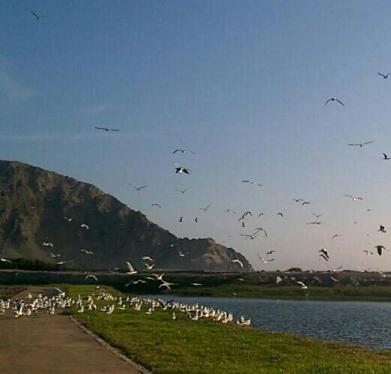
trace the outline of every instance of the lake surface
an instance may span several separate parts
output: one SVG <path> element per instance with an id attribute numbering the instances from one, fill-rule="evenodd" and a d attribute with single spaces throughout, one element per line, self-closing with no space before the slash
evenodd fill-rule
<path id="1" fill-rule="evenodd" d="M 225 311 L 234 313 L 235 318 L 242 314 L 247 317 L 251 317 L 253 326 L 273 331 L 286 332 L 309 336 L 324 339 L 342 341 L 373 348 L 391 349 L 391 303 L 373 302 L 298 301 L 286 300 L 253 299 L 231 298 L 167 296 L 159 295 L 154 297 L 169 300 L 175 300 L 187 303 L 196 303 L 221 309 Z"/>

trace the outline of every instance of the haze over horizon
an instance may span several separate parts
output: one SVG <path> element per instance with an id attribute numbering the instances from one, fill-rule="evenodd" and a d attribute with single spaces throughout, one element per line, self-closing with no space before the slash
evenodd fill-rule
<path id="1" fill-rule="evenodd" d="M 181 237 L 209 237 L 244 254 L 256 269 L 284 269 L 295 266 L 307 269 L 335 269 L 339 267 L 355 269 L 391 270 L 391 252 L 366 256 L 362 250 L 375 251 L 375 245 L 391 246 L 391 200 L 387 194 L 391 179 L 391 161 L 383 161 L 382 152 L 391 154 L 391 128 L 388 124 L 391 113 L 391 79 L 382 79 L 376 72 L 391 72 L 391 25 L 387 16 L 391 7 L 387 1 L 297 2 L 227 1 L 214 2 L 98 1 L 93 2 L 25 1 L 3 3 L 0 15 L 0 110 L 0 159 L 16 160 L 51 170 L 94 184 L 134 209 L 142 211 L 152 221 Z M 250 241 L 239 234 L 248 234 L 261 225 L 269 234 Z M 257 254 L 265 257 L 265 250 L 275 250 L 273 263 L 260 264 Z M 247 209 L 253 212 L 243 229 L 237 219 Z M 175 163 L 191 169 L 191 175 L 176 175 Z M 331 261 L 325 262 L 317 253 L 320 248 L 328 248 Z M 109 133 L 95 131 L 94 126 L 118 128 L 121 132 Z M 331 96 L 343 100 L 345 107 L 335 103 L 323 104 Z M 320 213 L 322 225 L 306 225 L 316 219 L 312 213 Z M 177 148 L 189 149 L 197 153 L 171 154 Z M 347 145 L 374 140 L 363 148 Z M 364 197 L 363 201 L 351 201 L 346 194 Z M 293 198 L 301 198 L 312 202 L 304 207 Z M 247 179 L 259 182 L 263 187 L 240 182 Z M 380 224 L 386 225 L 387 234 L 377 232 Z M 30 11 L 43 15 L 38 22 Z M 149 186 L 137 192 L 133 186 Z M 227 209 L 237 211 L 237 215 L 225 213 Z M 162 208 L 151 207 L 153 203 L 160 203 Z M 336 232 L 343 237 L 331 239 Z M 175 189 L 187 189 L 183 195 Z M 212 203 L 206 213 L 202 209 Z"/>

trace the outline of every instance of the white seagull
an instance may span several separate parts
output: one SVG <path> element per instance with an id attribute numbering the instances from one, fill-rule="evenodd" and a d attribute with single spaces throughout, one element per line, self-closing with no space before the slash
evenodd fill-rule
<path id="1" fill-rule="evenodd" d="M 131 275 L 133 275 L 138 273 L 138 271 L 134 269 L 130 262 L 126 261 L 126 263 L 128 270 L 126 274 Z"/>

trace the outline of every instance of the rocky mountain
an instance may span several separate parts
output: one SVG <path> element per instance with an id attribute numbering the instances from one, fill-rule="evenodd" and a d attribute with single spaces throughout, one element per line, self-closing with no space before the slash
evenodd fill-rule
<path id="1" fill-rule="evenodd" d="M 21 258 L 54 264 L 60 261 L 67 261 L 62 267 L 70 269 L 112 269 L 117 267 L 124 268 L 126 260 L 132 262 L 136 268 L 144 268 L 141 257 L 147 255 L 153 257 L 158 269 L 220 271 L 251 271 L 252 267 L 245 257 L 231 248 L 227 248 L 210 239 L 181 239 L 148 220 L 142 213 L 131 209 L 112 196 L 105 193 L 92 185 L 36 167 L 13 161 L 0 161 L 0 257 L 9 258 Z M 236 263 L 232 263 L 232 259 L 239 259 L 243 264 L 243 269 Z M 93 251 L 93 256 L 80 250 Z M 178 256 L 180 250 L 185 256 Z"/>

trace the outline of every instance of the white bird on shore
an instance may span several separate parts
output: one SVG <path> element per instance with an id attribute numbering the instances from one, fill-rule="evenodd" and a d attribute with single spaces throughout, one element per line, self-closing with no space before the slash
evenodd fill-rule
<path id="1" fill-rule="evenodd" d="M 239 320 L 235 322 L 239 325 L 242 326 L 249 326 L 251 323 L 251 319 L 249 318 L 250 319 L 245 319 L 243 315 L 241 315 Z"/>
<path id="2" fill-rule="evenodd" d="M 8 259 L 2 258 L 0 258 L 0 262 L 3 262 L 12 263 L 12 261 Z"/>
<path id="3" fill-rule="evenodd" d="M 108 311 L 107 309 L 106 314 L 111 314 L 113 313 L 115 309 L 115 305 L 113 303 L 110 307 L 109 305 Z"/>

